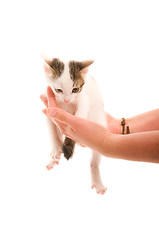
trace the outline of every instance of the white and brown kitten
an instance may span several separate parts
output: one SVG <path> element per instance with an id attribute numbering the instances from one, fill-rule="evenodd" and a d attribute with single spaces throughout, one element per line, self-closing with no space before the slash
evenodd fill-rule
<path id="1" fill-rule="evenodd" d="M 88 68 L 93 62 L 92 60 L 82 61 L 81 62 L 75 61 L 62 62 L 62 61 L 56 58 L 50 59 L 44 58 L 45 63 L 44 66 L 47 82 L 52 89 L 55 94 L 58 107 L 76 116 L 83 118 L 88 119 L 104 126 L 106 126 L 106 119 L 105 117 L 103 100 L 95 80 L 92 76 L 88 74 Z M 73 156 L 74 149 L 75 145 L 74 141 L 66 137 L 64 138 L 56 126 L 49 120 L 49 131 L 51 135 L 51 140 L 52 148 L 51 157 L 50 161 L 46 167 L 49 170 L 53 168 L 56 163 L 58 165 L 62 152 L 67 160 Z M 92 188 L 96 188 L 97 193 L 104 194 L 106 189 L 102 183 L 99 170 L 99 165 L 101 157 L 99 153 L 92 150 L 92 154 L 90 166 L 91 170 Z"/>

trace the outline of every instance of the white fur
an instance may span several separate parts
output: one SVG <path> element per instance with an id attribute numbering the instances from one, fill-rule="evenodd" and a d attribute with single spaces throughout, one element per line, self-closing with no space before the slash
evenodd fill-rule
<path id="1" fill-rule="evenodd" d="M 58 107 L 59 107 L 74 115 L 84 118 L 88 119 L 104 126 L 106 126 L 106 120 L 104 110 L 104 105 L 102 97 L 95 80 L 91 75 L 87 74 L 85 76 L 85 83 L 80 93 L 72 93 L 73 86 L 73 82 L 70 77 L 68 63 L 65 63 L 65 68 L 63 73 L 61 77 L 57 79 L 53 80 L 49 72 L 45 68 L 47 82 L 53 90 L 55 94 Z M 62 137 L 59 131 L 53 123 L 49 121 L 50 130 L 52 142 L 52 152 L 51 159 L 46 168 L 51 169 L 59 160 L 61 153 Z M 95 187 L 97 192 L 102 194 L 107 190 L 104 186 L 101 181 L 99 170 L 100 154 L 92 150 L 91 166 L 92 188 Z M 55 88 L 59 89 L 59 88 L 63 90 L 63 93 L 56 93 Z M 69 103 L 66 103 L 65 100 L 69 100 Z"/>

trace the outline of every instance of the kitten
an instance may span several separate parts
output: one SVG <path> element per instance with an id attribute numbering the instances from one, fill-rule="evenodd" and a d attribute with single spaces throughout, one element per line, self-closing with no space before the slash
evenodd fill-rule
<path id="1" fill-rule="evenodd" d="M 44 68 L 47 82 L 50 86 L 55 94 L 58 107 L 76 116 L 88 119 L 104 126 L 106 126 L 106 120 L 104 110 L 104 106 L 102 98 L 97 86 L 96 82 L 92 76 L 88 74 L 88 68 L 93 62 L 92 60 L 82 61 L 81 62 L 75 61 L 62 62 L 62 61 L 56 58 L 50 59 L 44 58 L 45 63 Z M 51 159 L 47 166 L 46 166 L 48 170 L 52 169 L 56 163 L 58 165 L 62 152 L 67 160 L 72 157 L 74 152 L 75 142 L 67 137 L 66 136 L 63 142 L 63 136 L 55 125 L 49 120 L 49 131 L 51 135 L 52 146 Z M 91 170 L 92 188 L 96 189 L 97 193 L 104 194 L 106 189 L 102 183 L 99 170 L 99 165 L 101 157 L 99 153 L 92 150 L 92 154 L 90 166 Z"/>

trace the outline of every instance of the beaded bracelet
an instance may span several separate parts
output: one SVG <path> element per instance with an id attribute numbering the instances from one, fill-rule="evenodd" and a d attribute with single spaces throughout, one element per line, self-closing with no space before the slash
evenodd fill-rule
<path id="1" fill-rule="evenodd" d="M 125 127 L 126 123 L 125 118 L 122 118 L 121 120 L 122 132 L 123 136 L 125 133 Z M 126 128 L 126 134 L 130 134 L 130 129 L 128 125 Z"/>

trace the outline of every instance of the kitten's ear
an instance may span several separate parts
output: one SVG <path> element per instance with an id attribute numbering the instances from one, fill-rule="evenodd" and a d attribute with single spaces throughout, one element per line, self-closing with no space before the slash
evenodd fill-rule
<path id="1" fill-rule="evenodd" d="M 41 56 L 45 62 L 50 68 L 51 66 L 51 62 L 53 61 L 46 56 L 47 55 L 42 54 Z"/>
<path id="2" fill-rule="evenodd" d="M 95 61 L 93 60 L 85 60 L 87 61 L 82 61 L 81 63 L 82 69 L 80 71 L 81 75 L 86 75 L 88 71 L 88 67 Z"/>
<path id="3" fill-rule="evenodd" d="M 41 57 L 43 58 L 44 62 L 45 62 L 43 68 L 44 66 L 44 70 L 47 75 L 51 77 L 52 76 L 54 71 L 52 67 L 51 68 L 52 59 L 49 59 L 46 55 L 42 54 Z"/>

